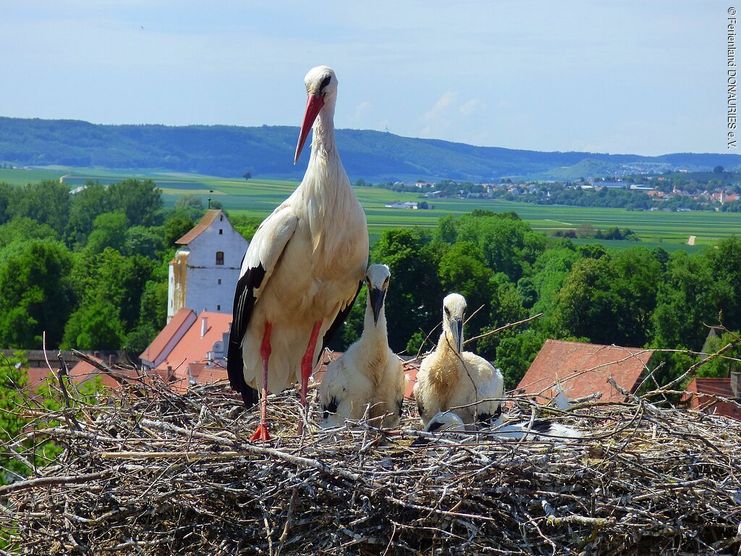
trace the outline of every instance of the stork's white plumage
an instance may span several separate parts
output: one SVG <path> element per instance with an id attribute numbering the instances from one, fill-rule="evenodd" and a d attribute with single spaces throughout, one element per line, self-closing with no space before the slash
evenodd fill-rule
<path id="1" fill-rule="evenodd" d="M 402 405 L 405 381 L 402 362 L 388 346 L 384 299 L 389 285 L 390 271 L 386 265 L 374 264 L 369 267 L 365 277 L 368 293 L 363 332 L 359 340 L 352 344 L 340 358 L 330 364 L 319 388 L 319 401 L 322 414 L 320 423 L 323 428 L 342 426 L 347 419 L 360 420 L 366 413 L 371 423 L 377 426 L 392 427 L 398 425 Z"/>
<path id="2" fill-rule="evenodd" d="M 414 389 L 420 416 L 425 426 L 438 412 L 451 410 L 459 416 L 465 424 L 474 424 L 480 422 L 488 422 L 500 413 L 500 403 L 503 393 L 503 378 L 500 371 L 483 358 L 470 352 L 463 352 L 463 325 L 466 307 L 465 299 L 460 294 L 450 294 L 443 300 L 443 331 L 435 350 L 423 360 Z"/>
<path id="3" fill-rule="evenodd" d="M 427 423 L 424 430 L 431 433 L 439 432 L 458 433 L 468 432 L 468 435 L 452 435 L 460 437 L 462 441 L 476 441 L 478 436 L 486 439 L 507 440 L 517 440 L 525 438 L 532 440 L 539 440 L 562 441 L 575 439 L 582 436 L 580 432 L 571 427 L 545 419 L 536 419 L 531 422 L 517 422 L 504 424 L 504 417 L 500 417 L 492 426 L 477 427 L 473 425 L 466 426 L 461 418 L 452 411 L 444 411 L 434 415 Z M 418 438 L 413 445 L 422 445 L 427 443 L 427 438 Z M 476 435 L 469 434 L 474 432 L 480 433 Z"/>
<path id="4" fill-rule="evenodd" d="M 518 440 L 524 437 L 529 439 L 548 440 L 562 440 L 573 439 L 581 437 L 581 433 L 572 427 L 553 422 L 547 419 L 535 419 L 532 423 L 528 422 L 520 422 L 503 424 L 503 419 L 500 418 L 494 425 L 485 437 L 507 440 Z"/>
<path id="5" fill-rule="evenodd" d="M 247 407 L 256 404 L 258 387 L 262 394 L 261 423 L 252 439 L 268 440 L 266 401 L 268 391 L 280 391 L 297 381 L 301 381 L 301 401 L 305 408 L 309 376 L 324 344 L 347 315 L 362 284 L 368 257 L 368 238 L 365 214 L 352 189 L 336 149 L 333 118 L 337 93 L 337 78 L 332 68 L 320 66 L 310 70 L 305 77 L 308 100 L 294 159 L 298 159 L 312 124 L 314 133 L 309 164 L 301 184 L 258 228 L 244 257 L 236 290 L 228 356 L 228 372 L 231 386 L 241 393 Z"/>

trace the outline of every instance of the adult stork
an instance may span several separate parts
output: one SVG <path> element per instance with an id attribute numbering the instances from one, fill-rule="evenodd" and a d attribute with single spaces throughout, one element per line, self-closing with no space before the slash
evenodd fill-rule
<path id="1" fill-rule="evenodd" d="M 320 424 L 323 428 L 340 426 L 348 419 L 361 419 L 367 411 L 370 422 L 377 426 L 392 427 L 398 424 L 401 413 L 405 382 L 402 362 L 388 345 L 384 300 L 389 286 L 390 272 L 387 266 L 379 264 L 370 265 L 366 273 L 367 305 L 364 320 L 364 328 L 360 339 L 351 345 L 339 359 L 330 363 L 319 387 L 319 401 L 322 414 Z"/>
<path id="2" fill-rule="evenodd" d="M 298 160 L 312 125 L 314 133 L 309 163 L 304 178 L 296 190 L 261 223 L 244 256 L 236 289 L 227 365 L 231 387 L 241 393 L 246 407 L 256 404 L 260 389 L 261 411 L 260 423 L 251 440 L 268 440 L 267 397 L 269 391 L 281 391 L 299 380 L 301 385 L 301 402 L 305 410 L 309 377 L 324 345 L 346 317 L 362 284 L 368 257 L 368 240 L 366 216 L 353 191 L 337 151 L 333 122 L 338 82 L 334 71 L 325 65 L 310 69 L 305 78 L 308 99 L 293 162 Z"/>
<path id="3" fill-rule="evenodd" d="M 481 357 L 470 352 L 462 352 L 463 340 L 463 324 L 467 305 L 464 297 L 456 292 L 445 297 L 443 304 L 443 330 L 435 350 L 424 359 L 420 368 L 414 390 L 420 416 L 424 426 L 438 413 L 451 410 L 466 424 L 486 423 L 501 414 L 500 401 L 503 395 L 503 378 L 500 370 Z"/>

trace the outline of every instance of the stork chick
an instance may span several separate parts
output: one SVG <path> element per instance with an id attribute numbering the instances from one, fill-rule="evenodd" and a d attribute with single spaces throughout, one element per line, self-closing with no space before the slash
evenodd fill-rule
<path id="1" fill-rule="evenodd" d="M 365 280 L 368 291 L 363 332 L 359 340 L 352 344 L 340 358 L 330 364 L 319 388 L 319 399 L 321 414 L 320 425 L 324 428 L 342 426 L 347 419 L 360 420 L 367 411 L 369 420 L 376 426 L 393 427 L 399 423 L 404 391 L 404 376 L 402 362 L 389 347 L 384 302 L 390 279 L 390 271 L 386 265 L 375 264 L 368 267 Z"/>
<path id="2" fill-rule="evenodd" d="M 462 295 L 454 293 L 444 298 L 443 305 L 443 330 L 436 348 L 422 362 L 414 389 L 420 416 L 424 426 L 439 412 L 451 410 L 460 417 L 465 424 L 488 423 L 501 412 L 500 403 L 503 393 L 503 378 L 500 370 L 481 357 L 470 352 L 462 352 L 463 340 L 463 325 L 467 303 Z"/>

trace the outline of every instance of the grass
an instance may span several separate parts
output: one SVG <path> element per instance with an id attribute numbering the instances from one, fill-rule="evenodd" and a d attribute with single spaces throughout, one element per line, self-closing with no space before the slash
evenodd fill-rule
<path id="1" fill-rule="evenodd" d="M 613 241 L 599 241 L 612 247 L 649 246 L 660 246 L 668 250 L 681 249 L 694 250 L 685 244 L 690 235 L 697 236 L 697 249 L 723 238 L 741 234 L 741 214 L 701 211 L 683 213 L 632 211 L 622 209 L 551 206 L 496 200 L 435 199 L 430 201 L 434 209 L 428 210 L 388 209 L 384 205 L 393 201 L 421 200 L 415 193 L 399 193 L 379 188 L 361 187 L 355 191 L 366 211 L 371 239 L 377 238 L 383 230 L 396 227 L 415 226 L 431 229 L 436 226 L 439 218 L 446 215 L 460 215 L 479 209 L 516 212 L 536 230 L 549 234 L 557 230 L 575 229 L 586 223 L 601 229 L 617 226 L 634 230 L 640 238 L 641 242 Z M 128 177 L 147 178 L 154 180 L 163 191 L 163 198 L 167 206 L 173 206 L 179 197 L 186 194 L 198 196 L 206 205 L 208 197 L 216 199 L 231 213 L 262 217 L 266 216 L 294 190 L 298 183 L 292 181 L 254 179 L 249 181 L 200 175 L 169 172 L 117 171 L 94 168 L 77 168 L 50 167 L 25 169 L 0 169 L 0 181 L 17 184 L 64 177 L 65 183 L 76 186 L 91 180 L 103 183 L 112 183 Z"/>

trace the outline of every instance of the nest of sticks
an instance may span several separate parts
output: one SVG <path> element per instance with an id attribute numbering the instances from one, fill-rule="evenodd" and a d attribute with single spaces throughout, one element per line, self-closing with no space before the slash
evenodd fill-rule
<path id="1" fill-rule="evenodd" d="M 362 421 L 335 432 L 319 431 L 311 414 L 300 437 L 296 426 L 302 414 L 294 391 L 269 397 L 273 442 L 255 444 L 246 440 L 257 424 L 258 411 L 245 409 L 226 384 L 193 387 L 187 394 L 175 394 L 159 381 L 126 379 L 120 390 L 83 403 L 65 390 L 63 410 L 29 407 L 35 425 L 3 451 L 30 463 L 40 443 L 53 442 L 64 449 L 51 465 L 36 469 L 31 477 L 0 488 L 0 539 L 13 554 L 232 554 L 579 553 L 738 553 L 741 513 L 741 423 L 729 419 L 675 409 L 652 398 L 633 397 L 626 403 L 585 402 L 565 412 L 540 408 L 523 399 L 508 400 L 508 410 L 526 420 L 537 412 L 584 431 L 585 438 L 570 442 L 531 439 L 505 441 L 478 435 L 442 433 L 423 446 L 410 446 L 422 434 L 413 402 L 406 402 L 400 429 L 381 431 Z"/>

